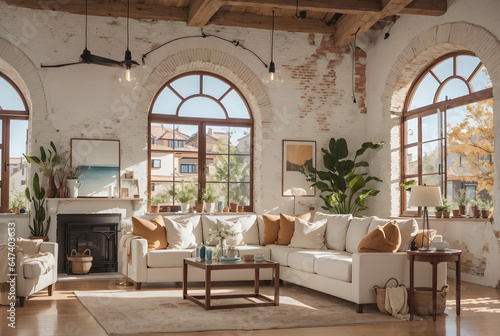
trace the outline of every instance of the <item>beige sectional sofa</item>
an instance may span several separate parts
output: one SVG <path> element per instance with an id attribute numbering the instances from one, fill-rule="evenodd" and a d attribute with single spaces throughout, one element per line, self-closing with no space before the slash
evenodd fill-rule
<path id="1" fill-rule="evenodd" d="M 246 246 L 236 246 L 241 254 L 262 254 L 267 258 L 280 263 L 280 279 L 292 283 L 326 293 L 356 303 L 357 312 L 362 312 L 363 304 L 375 303 L 376 299 L 372 289 L 374 285 L 383 286 L 389 278 L 394 277 L 409 286 L 409 263 L 405 252 L 418 228 L 416 221 L 412 219 L 398 221 L 402 237 L 402 245 L 397 253 L 357 253 L 357 247 L 361 239 L 370 231 L 390 220 L 375 217 L 353 218 L 349 215 L 336 215 L 318 213 L 313 217 L 314 221 L 326 219 L 326 226 L 324 247 L 319 249 L 309 249 L 277 245 L 261 245 L 264 235 L 262 216 L 251 214 L 203 215 L 167 215 L 174 220 L 190 220 L 195 224 L 193 230 L 197 243 L 201 246 L 207 237 L 209 228 L 212 228 L 218 217 L 230 222 L 241 221 L 242 233 Z M 195 256 L 195 249 L 170 249 L 147 251 L 147 240 L 134 238 L 131 242 L 131 256 L 127 275 L 141 288 L 141 283 L 164 282 L 181 282 L 183 259 Z M 234 272 L 229 270 L 216 272 L 212 276 L 212 281 L 229 281 L 252 280 L 254 275 L 252 270 Z M 431 287 L 432 269 L 430 264 L 415 263 L 415 285 Z M 438 270 L 438 289 L 446 283 L 446 263 L 441 263 Z M 201 270 L 193 269 L 189 274 L 189 281 L 204 281 L 204 275 Z M 261 273 L 261 280 L 272 280 L 271 270 Z M 145 215 L 144 219 L 152 219 L 154 215 Z"/>

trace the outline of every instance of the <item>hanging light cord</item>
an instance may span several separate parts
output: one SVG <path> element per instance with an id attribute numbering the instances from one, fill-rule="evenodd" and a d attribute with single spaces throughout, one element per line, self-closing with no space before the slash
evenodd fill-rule
<path id="1" fill-rule="evenodd" d="M 356 103 L 355 86 L 355 69 L 356 45 L 357 33 L 359 32 L 360 28 L 358 28 L 358 29 L 354 35 L 355 37 L 353 43 L 351 43 L 352 52 L 353 56 L 352 61 L 352 91 L 353 103 Z"/>
<path id="2" fill-rule="evenodd" d="M 271 62 L 273 62 L 273 58 L 274 42 L 274 18 L 275 12 L 273 9 L 272 14 L 273 12 L 272 19 L 272 28 L 271 45 Z"/>
<path id="3" fill-rule="evenodd" d="M 85 3 L 86 14 L 85 19 L 85 49 L 87 49 L 87 29 L 88 31 L 87 27 L 88 23 L 87 24 L 88 18 L 88 0 L 86 0 Z"/>
<path id="4" fill-rule="evenodd" d="M 130 4 L 130 0 L 128 0 L 127 17 L 127 50 L 129 50 L 129 24 Z"/>
<path id="5" fill-rule="evenodd" d="M 195 38 L 202 38 L 211 37 L 219 39 L 228 42 L 232 44 L 236 47 L 239 47 L 246 51 L 250 52 L 251 53 L 267 68 L 268 66 L 256 53 L 240 44 L 239 41 L 227 39 L 222 37 L 210 34 L 206 34 L 202 32 L 201 36 L 199 35 L 181 37 L 173 39 L 164 43 L 142 55 L 142 61 L 143 65 L 145 64 L 145 60 L 148 55 L 153 52 L 163 47 L 164 46 L 179 40 Z"/>

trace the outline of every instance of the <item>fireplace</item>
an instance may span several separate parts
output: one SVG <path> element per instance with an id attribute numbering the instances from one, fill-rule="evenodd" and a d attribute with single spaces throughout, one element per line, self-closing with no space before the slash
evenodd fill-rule
<path id="1" fill-rule="evenodd" d="M 70 266 L 65 257 L 74 249 L 79 253 L 83 253 L 86 249 L 90 250 L 93 257 L 92 269 L 89 271 L 93 273 L 108 272 L 116 272 L 118 268 L 117 248 L 118 230 L 121 218 L 121 214 L 59 214 L 57 217 L 57 240 L 62 251 L 59 254 L 58 262 L 59 270 L 70 273 Z"/>

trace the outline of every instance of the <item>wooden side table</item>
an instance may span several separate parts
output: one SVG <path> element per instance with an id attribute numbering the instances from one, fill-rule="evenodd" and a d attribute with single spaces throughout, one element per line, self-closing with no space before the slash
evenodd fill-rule
<path id="1" fill-rule="evenodd" d="M 407 250 L 407 256 L 410 261 L 410 321 L 412 321 L 414 317 L 414 262 L 429 262 L 433 265 L 432 276 L 432 291 L 433 313 L 433 321 L 436 321 L 437 282 L 437 267 L 440 262 L 456 262 L 456 314 L 460 316 L 460 302 L 461 280 L 460 260 L 462 252 L 461 250 L 453 249 L 446 249 L 443 251 L 432 250 L 428 251 L 415 251 Z"/>

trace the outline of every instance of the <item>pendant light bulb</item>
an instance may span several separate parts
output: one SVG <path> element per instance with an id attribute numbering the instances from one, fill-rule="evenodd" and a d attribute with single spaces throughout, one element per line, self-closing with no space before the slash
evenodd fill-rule
<path id="1" fill-rule="evenodd" d="M 276 69 L 275 64 L 273 60 L 274 52 L 273 54 L 274 46 L 274 15 L 275 13 L 273 9 L 272 22 L 271 47 L 271 61 L 269 67 L 269 74 L 265 75 L 262 79 L 263 84 L 267 86 L 269 88 L 276 88 L 280 86 L 283 82 L 283 78 L 277 73 L 276 74 Z"/>
<path id="2" fill-rule="evenodd" d="M 122 66 L 125 67 L 125 73 L 124 77 L 119 77 L 119 81 L 122 86 L 130 88 L 134 88 L 138 86 L 139 80 L 133 76 L 131 72 L 131 68 L 138 66 L 140 64 L 133 60 L 132 59 L 131 53 L 129 49 L 129 28 L 130 6 L 130 0 L 128 0 L 127 13 L 127 47 L 124 59 L 121 63 Z"/>

